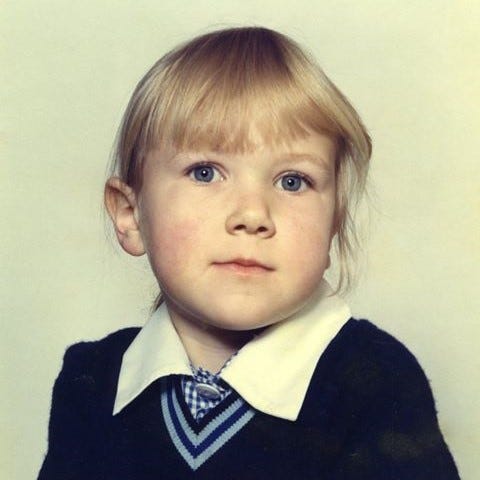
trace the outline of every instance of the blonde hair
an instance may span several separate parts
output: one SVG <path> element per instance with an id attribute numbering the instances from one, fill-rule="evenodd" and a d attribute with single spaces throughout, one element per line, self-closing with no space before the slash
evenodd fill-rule
<path id="1" fill-rule="evenodd" d="M 328 78 L 311 57 L 289 37 L 269 29 L 256 27 L 244 27 L 216 31 L 198 37 L 168 53 L 155 63 L 138 84 L 129 102 L 118 133 L 111 171 L 138 192 L 142 187 L 142 166 L 147 152 L 162 143 L 167 143 L 177 149 L 203 149 L 242 152 L 255 148 L 251 136 L 253 128 L 266 144 L 284 143 L 307 136 L 312 131 L 330 135 L 337 142 L 336 183 L 335 245 L 339 262 L 337 291 L 348 289 L 352 280 L 351 262 L 358 245 L 353 223 L 353 214 L 357 203 L 364 190 L 371 151 L 371 141 L 361 119 L 347 99 Z"/>

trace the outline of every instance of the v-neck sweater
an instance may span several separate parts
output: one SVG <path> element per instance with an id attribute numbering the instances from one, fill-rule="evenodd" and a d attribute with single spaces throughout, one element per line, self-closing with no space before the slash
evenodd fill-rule
<path id="1" fill-rule="evenodd" d="M 338 480 L 393 479 L 458 480 L 458 472 L 439 429 L 433 397 L 427 379 L 415 358 L 401 343 L 366 320 L 351 319 L 342 328 L 322 354 L 316 366 L 298 417 L 292 421 L 255 411 L 245 404 L 245 411 L 252 412 L 247 421 L 197 468 L 192 468 L 175 446 L 162 403 L 167 382 L 174 386 L 179 377 L 174 375 L 159 379 L 150 385 L 118 414 L 112 415 L 122 355 L 138 333 L 138 328 L 120 330 L 99 341 L 76 344 L 67 350 L 63 366 L 54 388 L 49 433 L 49 449 L 39 475 L 39 480 L 116 479 L 155 480 L 168 479 L 313 479 Z M 232 398 L 213 409 L 197 426 L 197 434 L 214 422 L 240 396 L 233 391 Z"/>

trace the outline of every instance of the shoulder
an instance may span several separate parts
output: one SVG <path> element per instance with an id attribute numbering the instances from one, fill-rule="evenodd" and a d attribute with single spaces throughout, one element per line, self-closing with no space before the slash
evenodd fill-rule
<path id="1" fill-rule="evenodd" d="M 138 333 L 139 328 L 127 328 L 112 333 L 100 340 L 79 342 L 67 348 L 63 361 L 63 365 L 54 387 L 54 393 L 73 398 L 85 400 L 86 397 L 99 398 L 104 398 L 106 403 L 110 404 L 115 393 L 123 354 Z"/>
<path id="2" fill-rule="evenodd" d="M 377 366 L 377 368 L 391 373 L 392 370 L 397 372 L 407 370 L 420 368 L 416 358 L 405 345 L 392 335 L 379 328 L 369 321 L 362 319 L 358 320 L 352 318 L 347 322 L 334 339 L 329 347 L 334 355 L 339 356 L 349 363 L 353 361 L 361 366 Z"/>
<path id="3" fill-rule="evenodd" d="M 84 368 L 90 364 L 92 366 L 100 360 L 110 359 L 114 360 L 121 357 L 141 328 L 133 327 L 116 331 L 99 340 L 93 341 L 83 341 L 72 345 L 67 348 L 64 358 L 64 366 Z"/>
<path id="4" fill-rule="evenodd" d="M 341 469 L 358 472 L 359 478 L 433 478 L 458 479 L 456 468 L 439 428 L 434 400 L 428 380 L 414 355 L 399 340 L 365 320 L 350 319 L 332 341 L 319 360 L 304 405 L 304 422 L 310 425 L 327 425 L 327 430 L 332 432 L 332 441 L 337 441 L 347 453 Z"/>
<path id="5" fill-rule="evenodd" d="M 374 398 L 388 396 L 392 398 L 415 396 L 422 396 L 427 402 L 433 402 L 429 384 L 424 372 L 416 358 L 405 345 L 390 334 L 379 328 L 369 321 L 365 320 L 350 319 L 332 341 L 319 360 L 314 377 L 321 382 L 327 381 L 349 394 L 357 401 L 371 402 Z"/>
<path id="6" fill-rule="evenodd" d="M 400 387 L 405 384 L 413 387 L 418 384 L 424 385 L 427 381 L 423 370 L 414 354 L 400 341 L 390 334 L 379 328 L 369 321 L 363 320 L 352 320 L 348 326 L 352 332 L 346 332 L 348 342 L 354 359 L 359 364 L 359 368 L 366 367 L 371 373 L 374 381 L 377 376 L 387 384 Z M 354 349 L 351 344 L 352 340 L 356 344 Z"/>

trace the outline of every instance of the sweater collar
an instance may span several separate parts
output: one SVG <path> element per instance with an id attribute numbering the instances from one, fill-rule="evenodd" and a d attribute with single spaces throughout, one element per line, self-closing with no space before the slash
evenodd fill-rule
<path id="1" fill-rule="evenodd" d="M 221 377 L 233 388 L 254 408 L 267 414 L 289 420 L 295 420 L 298 416 L 309 384 L 318 360 L 328 345 L 351 316 L 349 308 L 339 296 L 333 294 L 327 282 L 323 280 L 315 296 L 303 309 L 287 319 L 271 326 L 247 343 L 221 372 Z M 181 341 L 170 319 L 166 306 L 162 304 L 155 312 L 138 334 L 123 355 L 113 413 L 117 414 L 155 380 L 172 374 L 191 375 L 190 363 Z"/>

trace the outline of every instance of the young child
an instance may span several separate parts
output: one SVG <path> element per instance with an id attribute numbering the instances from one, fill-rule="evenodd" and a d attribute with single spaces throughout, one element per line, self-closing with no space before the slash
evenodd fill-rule
<path id="1" fill-rule="evenodd" d="M 131 255 L 147 254 L 162 293 L 146 326 L 121 330 L 97 342 L 80 343 L 69 348 L 53 392 L 48 451 L 38 478 L 51 479 L 458 479 L 456 466 L 440 433 L 429 383 L 413 355 L 399 342 L 367 321 L 352 319 L 348 307 L 336 292 L 350 280 L 348 259 L 354 248 L 352 206 L 364 188 L 371 148 L 370 139 L 355 110 L 315 63 L 289 37 L 261 27 L 221 30 L 194 39 L 161 58 L 138 84 L 126 111 L 118 138 L 114 174 L 106 184 L 105 201 L 121 247 Z M 333 240 L 338 248 L 340 279 L 335 293 L 323 278 Z"/>

